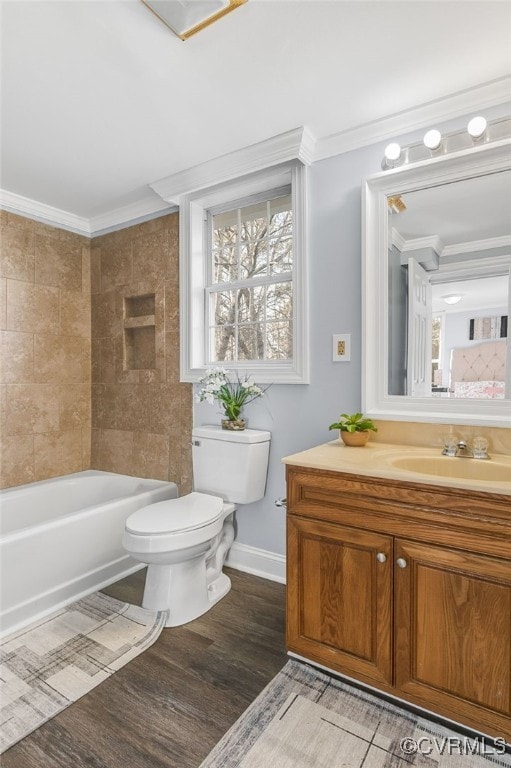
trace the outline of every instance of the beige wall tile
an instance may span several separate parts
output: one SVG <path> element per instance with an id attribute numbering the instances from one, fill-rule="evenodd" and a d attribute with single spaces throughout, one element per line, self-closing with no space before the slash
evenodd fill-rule
<path id="1" fill-rule="evenodd" d="M 90 242 L 87 240 L 87 244 L 82 246 L 81 252 L 82 256 L 82 285 L 81 290 L 89 299 L 90 304 L 91 284 L 91 251 Z"/>
<path id="2" fill-rule="evenodd" d="M 21 330 L 2 331 L 2 350 L 0 356 L 0 369 L 3 382 L 2 430 L 14 452 L 1 479 L 2 486 L 17 484 L 86 468 L 90 465 L 90 305 L 90 244 L 87 238 L 21 217 L 8 214 L 0 218 L 0 239 L 5 246 L 2 264 L 9 277 L 0 279 L 0 288 L 5 285 L 6 299 L 5 311 L 0 307 L 0 317 L 5 328 Z M 6 228 L 11 233 L 5 238 Z"/>
<path id="3" fill-rule="evenodd" d="M 130 431 L 110 430 L 102 430 L 100 441 L 100 470 L 116 472 L 123 474 L 134 475 L 138 474 L 133 462 L 134 433 Z"/>
<path id="4" fill-rule="evenodd" d="M 91 421 L 93 429 L 112 429 L 116 428 L 116 400 L 118 387 L 110 384 L 98 383 L 92 383 L 92 410 Z"/>
<path id="5" fill-rule="evenodd" d="M 133 281 L 141 281 L 146 280 L 149 274 L 154 282 L 162 281 L 169 273 L 171 259 L 169 233 L 165 230 L 135 238 L 133 242 Z"/>
<path id="6" fill-rule="evenodd" d="M 91 463 L 92 456 L 91 443 L 91 433 L 90 422 L 89 425 L 81 428 L 82 440 L 82 468 L 84 469 L 91 468 L 92 464 Z"/>
<path id="7" fill-rule="evenodd" d="M 13 280 L 7 280 L 7 330 L 36 333 L 59 334 L 59 292 L 57 288 Z"/>
<path id="8" fill-rule="evenodd" d="M 2 488 L 9 487 L 31 482 L 35 479 L 34 462 L 34 436 L 30 435 L 24 435 L 8 436 L 2 435 L 0 443 L 0 484 Z"/>
<path id="9" fill-rule="evenodd" d="M 72 245 L 67 239 L 63 241 L 54 237 L 38 236 L 35 243 L 35 281 L 39 284 L 59 287 L 74 291 L 81 291 L 82 285 L 82 253 L 81 244 Z"/>
<path id="10" fill-rule="evenodd" d="M 81 338 L 69 336 L 58 336 L 36 335 L 34 339 L 34 380 L 39 383 L 59 383 L 63 384 L 78 383 L 85 383 L 90 381 L 90 340 Z"/>
<path id="11" fill-rule="evenodd" d="M 101 248 L 96 246 L 91 246 L 90 251 L 90 269 L 91 291 L 92 294 L 101 293 Z"/>
<path id="12" fill-rule="evenodd" d="M 115 291 L 110 291 L 99 294 L 93 294 L 92 309 L 91 311 L 92 333 L 93 338 L 108 337 L 116 336 L 121 334 L 123 327 L 122 305 L 119 306 L 119 297 Z"/>
<path id="13" fill-rule="evenodd" d="M 118 362 L 122 369 L 122 339 L 120 335 L 117 338 L 109 337 L 101 339 L 101 381 L 108 383 L 113 383 L 118 379 L 116 374 Z"/>
<path id="14" fill-rule="evenodd" d="M 82 470 L 82 434 L 80 429 L 77 430 L 44 434 L 34 436 L 34 449 L 35 479 L 39 480 L 70 473 Z"/>
<path id="15" fill-rule="evenodd" d="M 102 430 L 92 428 L 91 433 L 90 448 L 91 450 L 90 467 L 94 469 L 101 469 L 101 459 L 100 454 L 101 440 Z"/>
<path id="16" fill-rule="evenodd" d="M 101 289 L 103 292 L 121 286 L 126 285 L 132 282 L 132 264 L 131 241 L 122 241 L 118 245 L 114 239 L 113 243 L 105 242 L 101 247 L 100 269 L 101 273 Z"/>
<path id="17" fill-rule="evenodd" d="M 59 430 L 59 399 L 56 387 L 48 384 L 29 384 L 27 385 L 7 385 L 5 389 L 5 422 L 4 426 L 6 435 L 37 434 Z"/>
<path id="18" fill-rule="evenodd" d="M 34 281 L 35 271 L 34 233 L 25 227 L 21 228 L 17 227 L 8 226 L 2 228 L 2 233 L 0 239 L 0 275 L 7 278 L 32 282 Z"/>
<path id="19" fill-rule="evenodd" d="M 7 282 L 5 278 L 1 278 L 0 281 L 0 330 L 6 330 L 6 288 Z"/>
<path id="20" fill-rule="evenodd" d="M 147 431 L 150 423 L 152 386 L 123 384 L 117 386 L 115 392 L 116 414 L 116 428 L 122 430 L 129 430 L 138 432 Z"/>
<path id="21" fill-rule="evenodd" d="M 64 387 L 59 388 L 60 420 L 60 430 L 70 430 L 88 427 L 90 430 L 91 422 L 91 384 L 89 382 L 82 384 L 69 384 Z"/>
<path id="22" fill-rule="evenodd" d="M 7 384 L 12 383 L 29 383 L 34 381 L 34 338 L 32 334 L 20 332 L 2 331 L 0 334 L 1 350 L 0 355 L 0 381 Z"/>
<path id="23" fill-rule="evenodd" d="M 90 295 L 79 292 L 60 290 L 60 331 L 61 335 L 81 336 L 86 338 L 90 338 L 91 332 L 91 302 Z"/>
<path id="24" fill-rule="evenodd" d="M 137 432 L 133 448 L 133 464 L 136 469 L 137 475 L 142 477 L 165 480 L 169 480 L 169 440 L 167 435 L 161 435 L 143 432 Z"/>
<path id="25" fill-rule="evenodd" d="M 94 381 L 102 384 L 93 388 L 93 419 L 92 462 L 96 468 L 138 475 L 170 478 L 189 490 L 191 486 L 191 453 L 189 449 L 192 417 L 191 402 L 192 386 L 179 383 L 178 286 L 178 214 L 172 214 L 94 240 L 92 246 L 92 316 L 92 335 L 94 346 Z M 127 370 L 124 346 L 124 299 L 155 294 L 154 353 L 151 357 L 150 368 Z M 137 356 L 141 364 L 150 359 L 141 348 L 136 348 Z M 101 263 L 101 279 L 93 274 L 99 259 Z M 142 333 L 138 339 L 142 345 L 152 339 L 146 339 Z M 165 384 L 167 371 L 171 372 L 171 384 Z"/>

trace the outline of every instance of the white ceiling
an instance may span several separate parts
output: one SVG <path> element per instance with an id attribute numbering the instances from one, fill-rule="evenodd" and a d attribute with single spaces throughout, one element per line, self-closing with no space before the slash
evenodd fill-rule
<path id="1" fill-rule="evenodd" d="M 509 281 L 501 276 L 494 276 L 485 278 L 460 280 L 441 284 L 432 285 L 432 308 L 433 312 L 445 311 L 451 313 L 496 308 L 502 309 L 508 306 L 508 287 Z M 461 299 L 457 304 L 449 305 L 443 300 L 442 296 L 455 294 L 460 295 Z"/>
<path id="2" fill-rule="evenodd" d="M 303 125 L 321 140 L 449 96 L 508 76 L 511 68 L 511 3 L 485 0 L 407 2 L 348 0 L 252 0 L 184 43 L 138 0 L 100 0 L 28 1 L 2 1 L 2 96 L 1 189 L 88 218 L 156 196 L 147 184 L 187 168 Z"/>

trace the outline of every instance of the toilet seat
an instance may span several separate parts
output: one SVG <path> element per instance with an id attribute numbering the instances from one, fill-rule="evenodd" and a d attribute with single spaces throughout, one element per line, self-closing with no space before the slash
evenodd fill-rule
<path id="1" fill-rule="evenodd" d="M 224 503 L 221 497 L 197 492 L 193 492 L 182 497 L 160 501 L 146 506 L 136 511 L 127 518 L 126 525 L 126 532 L 138 536 L 153 536 L 174 535 L 194 531 L 211 525 L 222 517 L 224 510 Z"/>

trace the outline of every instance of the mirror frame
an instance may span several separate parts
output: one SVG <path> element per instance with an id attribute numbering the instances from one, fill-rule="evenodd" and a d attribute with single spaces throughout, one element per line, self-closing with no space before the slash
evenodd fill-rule
<path id="1" fill-rule="evenodd" d="M 423 398 L 388 394 L 388 253 L 389 237 L 387 197 L 392 194 L 403 195 L 427 187 L 435 186 L 511 169 L 511 138 L 498 141 L 378 173 L 365 180 L 362 186 L 362 390 L 362 409 L 370 417 L 376 419 L 506 427 L 511 427 L 511 400 L 450 399 L 437 397 Z M 511 366 L 511 339 L 508 338 L 506 366 Z"/>

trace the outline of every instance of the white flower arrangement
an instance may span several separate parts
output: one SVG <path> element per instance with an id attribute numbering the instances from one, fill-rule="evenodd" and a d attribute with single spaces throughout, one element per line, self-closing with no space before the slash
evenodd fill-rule
<path id="1" fill-rule="evenodd" d="M 221 404 L 227 420 L 234 421 L 239 419 L 243 407 L 264 394 L 264 390 L 260 387 L 247 375 L 243 380 L 237 375 L 236 381 L 232 382 L 229 377 L 229 373 L 226 369 L 218 367 L 207 370 L 204 376 L 199 379 L 199 383 L 204 385 L 195 396 L 196 402 L 207 402 L 212 405 L 216 400 Z"/>

